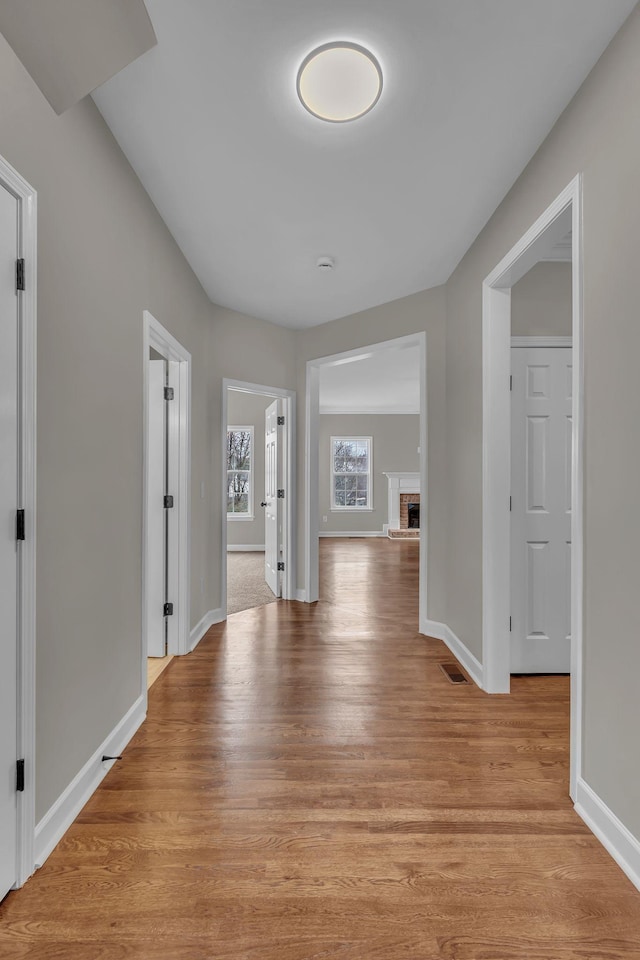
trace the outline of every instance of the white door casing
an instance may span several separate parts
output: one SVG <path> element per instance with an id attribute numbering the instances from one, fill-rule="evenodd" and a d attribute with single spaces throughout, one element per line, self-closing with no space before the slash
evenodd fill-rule
<path id="1" fill-rule="evenodd" d="M 226 618 L 227 582 L 227 456 L 228 392 L 232 390 L 270 398 L 279 398 L 285 422 L 280 434 L 279 453 L 281 464 L 281 486 L 286 494 L 280 504 L 281 520 L 280 560 L 285 564 L 280 581 L 281 596 L 287 600 L 299 599 L 296 584 L 296 465 L 296 393 L 292 390 L 223 377 L 221 404 L 221 442 L 220 455 L 221 477 L 221 515 L 222 519 L 221 554 L 221 584 L 222 600 L 221 619 Z"/>
<path id="2" fill-rule="evenodd" d="M 265 481 L 264 485 L 265 519 L 265 581 L 276 597 L 281 596 L 280 577 L 278 562 L 280 558 L 281 525 L 280 518 L 280 502 L 278 494 L 280 470 L 278 417 L 281 416 L 282 403 L 281 399 L 277 399 L 265 409 Z"/>
<path id="3" fill-rule="evenodd" d="M 148 473 L 147 554 L 147 657 L 164 657 L 166 650 L 165 625 L 163 610 L 165 591 L 164 510 L 163 503 L 165 480 L 165 403 L 164 397 L 165 375 L 165 360 L 148 360 Z"/>
<path id="4" fill-rule="evenodd" d="M 16 784 L 16 763 L 18 756 L 18 693 L 18 545 L 16 541 L 16 511 L 19 501 L 19 422 L 18 417 L 19 311 L 16 287 L 16 269 L 19 207 L 17 199 L 2 187 L 0 191 L 0 313 L 1 335 L 0 364 L 0 608 L 1 614 L 0 645 L 1 656 L 0 667 L 0 900 L 16 882 L 18 875 L 18 814 Z"/>
<path id="5" fill-rule="evenodd" d="M 511 462 L 512 466 L 511 561 L 511 673 L 569 673 L 571 668 L 571 573 L 572 351 L 570 347 L 528 347 L 512 347 Z"/>
<path id="6" fill-rule="evenodd" d="M 180 634 L 181 621 L 189 630 L 190 620 L 190 597 L 181 597 L 179 584 L 180 544 L 179 508 L 181 480 L 180 473 L 181 464 L 180 435 L 185 429 L 181 422 L 181 392 L 183 388 L 179 374 L 184 363 L 169 358 L 166 370 L 166 384 L 173 392 L 173 399 L 165 401 L 165 482 L 164 493 L 173 497 L 173 507 L 164 509 L 165 535 L 165 600 L 173 604 L 174 614 L 165 618 L 166 626 L 166 652 L 172 653 L 181 649 Z M 183 610 L 183 604 L 187 609 Z"/>
<path id="7" fill-rule="evenodd" d="M 157 511 L 164 511 L 162 497 L 167 483 L 174 500 L 174 508 L 166 510 L 170 551 L 167 561 L 168 600 L 174 604 L 174 615 L 167 618 L 167 652 L 171 654 L 188 654 L 190 641 L 190 456 L 191 354 L 145 309 L 143 317 L 144 437 L 144 472 L 142 544 L 143 566 L 141 668 L 140 679 L 142 696 L 147 696 L 147 654 L 149 646 L 149 608 L 153 589 L 154 565 L 150 557 L 149 534 L 155 526 L 154 517 Z M 168 480 L 164 478 L 161 470 L 160 507 L 152 491 L 157 466 L 152 468 L 150 441 L 149 382 L 151 367 L 148 354 L 151 347 L 167 361 L 168 385 L 173 391 L 173 399 L 168 401 L 165 413 L 167 430 L 165 436 L 168 453 Z"/>

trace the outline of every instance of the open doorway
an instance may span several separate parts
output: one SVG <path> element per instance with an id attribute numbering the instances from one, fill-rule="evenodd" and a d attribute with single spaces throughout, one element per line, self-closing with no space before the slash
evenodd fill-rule
<path id="1" fill-rule="evenodd" d="M 239 381 L 225 380 L 223 386 L 222 516 L 223 520 L 223 600 L 226 616 L 294 597 L 294 569 L 293 518 L 294 502 L 293 451 L 295 424 L 295 396 L 294 392 Z"/>
<path id="2" fill-rule="evenodd" d="M 149 689 L 174 655 L 187 653 L 189 637 L 189 542 L 190 462 L 190 355 L 158 321 L 145 311 L 144 316 L 144 433 L 143 624 L 143 690 Z"/>
<path id="3" fill-rule="evenodd" d="M 581 180 L 578 175 L 483 282 L 483 685 L 489 693 L 509 693 L 512 672 L 558 672 L 569 667 L 571 696 L 570 794 L 574 799 L 580 771 L 580 738 L 582 707 L 583 491 L 582 417 L 583 413 L 581 207 Z M 514 290 L 541 262 L 558 259 L 560 249 L 571 268 L 570 336 L 551 344 L 547 331 L 538 331 L 538 336 L 512 339 Z M 518 620 L 515 642 L 513 636 L 514 618 Z"/>
<path id="4" fill-rule="evenodd" d="M 336 600 L 354 590 L 367 591 L 373 579 L 366 574 L 372 563 L 386 563 L 392 553 L 395 564 L 406 561 L 418 568 L 416 597 L 397 598 L 399 617 L 406 616 L 407 625 L 425 632 L 427 601 L 427 514 L 426 334 L 420 333 L 307 362 L 306 585 L 306 598 L 310 603 L 319 598 Z M 358 568 L 363 576 L 353 577 Z"/>

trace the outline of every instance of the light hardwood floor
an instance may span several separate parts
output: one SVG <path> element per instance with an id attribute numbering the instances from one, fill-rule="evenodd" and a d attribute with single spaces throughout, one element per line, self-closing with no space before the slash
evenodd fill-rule
<path id="1" fill-rule="evenodd" d="M 147 659 L 147 689 L 150 689 L 169 664 L 173 658 L 173 655 L 169 654 L 164 657 L 151 657 Z"/>
<path id="2" fill-rule="evenodd" d="M 230 624 L 213 627 L 191 657 L 175 658 L 150 690 L 149 719 L 49 860 L 23 890 L 9 894 L 0 908 L 0 957 L 36 960 L 483 960 L 636 960 L 640 957 L 640 895 L 573 811 L 568 796 L 568 682 L 566 678 L 517 678 L 510 697 L 488 697 L 472 685 L 450 686 L 437 665 L 452 658 L 442 644 L 416 634 L 418 552 L 413 544 L 381 540 L 321 541 L 323 599 L 316 605 L 279 602 L 235 615 Z"/>

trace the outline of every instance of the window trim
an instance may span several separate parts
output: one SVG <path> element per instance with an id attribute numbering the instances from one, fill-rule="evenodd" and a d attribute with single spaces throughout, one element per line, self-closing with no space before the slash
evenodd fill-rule
<path id="1" fill-rule="evenodd" d="M 244 472 L 249 472 L 249 486 L 248 509 L 247 513 L 237 513 L 226 511 L 226 520 L 246 522 L 255 520 L 254 509 L 254 478 L 255 472 L 254 468 L 255 458 L 254 429 L 254 425 L 228 425 L 226 436 L 231 432 L 241 431 L 250 433 L 250 463 L 249 470 Z M 228 486 L 228 477 L 229 469 L 227 464 L 226 476 Z"/>
<path id="2" fill-rule="evenodd" d="M 337 435 L 330 437 L 330 512 L 343 513 L 358 513 L 373 512 L 374 508 L 373 503 L 373 436 L 355 436 Z M 344 506 L 336 505 L 335 496 L 334 445 L 335 441 L 352 442 L 358 442 L 367 441 L 369 453 L 368 460 L 368 494 L 366 506 Z"/>

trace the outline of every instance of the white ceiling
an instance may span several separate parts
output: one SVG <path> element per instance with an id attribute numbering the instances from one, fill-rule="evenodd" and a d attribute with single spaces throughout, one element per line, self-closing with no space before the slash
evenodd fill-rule
<path id="1" fill-rule="evenodd" d="M 420 356 L 419 347 L 412 345 L 407 347 L 397 347 L 374 353 L 341 360 L 332 365 L 322 365 L 319 370 L 320 390 L 320 413 L 395 414 L 420 414 L 420 389 L 419 384 Z"/>
<path id="2" fill-rule="evenodd" d="M 445 282 L 635 4 L 634 0 L 237 0 L 145 0 L 159 44 L 97 90 L 94 99 L 212 301 L 289 327 L 306 328 Z M 384 93 L 373 111 L 353 123 L 329 124 L 310 116 L 297 99 L 294 81 L 300 62 L 312 48 L 334 39 L 352 40 L 373 50 L 384 71 Z M 334 271 L 319 272 L 315 263 L 322 254 L 336 258 Z"/>

